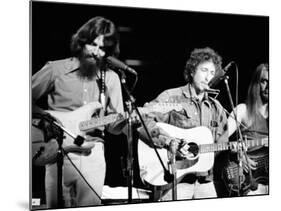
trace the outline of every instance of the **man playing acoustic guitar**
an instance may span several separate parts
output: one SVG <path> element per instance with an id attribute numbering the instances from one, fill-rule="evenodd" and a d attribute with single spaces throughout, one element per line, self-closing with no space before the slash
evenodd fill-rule
<path id="1" fill-rule="evenodd" d="M 208 88 L 210 91 L 208 84 L 213 77 L 221 71 L 221 57 L 212 49 L 207 47 L 200 49 L 194 49 L 191 53 L 190 57 L 187 61 L 184 72 L 184 76 L 187 83 L 186 85 L 180 87 L 167 90 L 163 92 L 154 100 L 150 103 L 161 102 L 165 102 L 178 103 L 182 105 L 183 109 L 179 111 L 172 111 L 165 114 L 153 113 L 147 116 L 145 121 L 147 125 L 150 134 L 155 145 L 159 148 L 168 148 L 170 143 L 166 139 L 169 135 L 156 124 L 160 122 L 167 123 L 182 129 L 191 130 L 199 126 L 204 126 L 209 129 L 211 136 L 211 142 L 213 143 L 218 141 L 223 142 L 228 142 L 227 132 L 227 118 L 223 108 L 217 100 L 208 96 Z M 177 185 L 177 199 L 208 198 L 212 198 L 217 197 L 217 195 L 213 181 L 213 177 L 212 166 L 204 172 L 194 172 L 186 174 Z M 160 200 L 172 200 L 172 191 L 171 189 L 163 193 Z M 150 143 L 143 127 L 139 129 L 140 137 L 145 143 Z M 198 134 L 200 135 L 204 138 L 204 134 Z M 143 176 L 142 180 L 147 180 Z M 220 136 L 225 133 L 227 135 Z"/>

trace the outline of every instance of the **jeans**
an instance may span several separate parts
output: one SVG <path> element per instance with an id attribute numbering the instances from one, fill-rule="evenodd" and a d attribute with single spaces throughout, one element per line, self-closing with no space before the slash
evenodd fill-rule
<path id="1" fill-rule="evenodd" d="M 103 143 L 96 143 L 95 147 L 92 150 L 91 154 L 86 156 L 82 155 L 73 154 L 69 154 L 69 156 L 73 162 L 80 171 L 87 181 L 99 196 L 96 195 L 89 187 L 74 168 L 70 162 L 67 158 L 64 159 L 63 170 L 63 195 L 65 207 L 88 206 L 101 204 L 100 198 L 102 194 L 102 190 L 104 182 L 105 176 L 105 171 L 106 167 L 104 155 L 104 148 Z M 57 208 L 57 166 L 55 162 L 55 164 L 46 165 L 46 175 L 45 180 L 46 198 L 47 208 Z"/>
<path id="2" fill-rule="evenodd" d="M 268 185 L 258 184 L 258 186 L 257 190 L 253 191 L 252 190 L 247 193 L 247 195 L 257 195 L 268 194 Z"/>
<path id="3" fill-rule="evenodd" d="M 213 198 L 217 197 L 217 195 L 214 184 L 213 182 L 204 183 L 200 184 L 197 180 L 196 182 L 191 184 L 187 183 L 181 183 L 177 184 L 177 200 L 191 199 L 208 198 Z M 162 198 L 161 196 L 161 201 L 165 201 L 172 200 L 172 190 L 169 190 Z"/>

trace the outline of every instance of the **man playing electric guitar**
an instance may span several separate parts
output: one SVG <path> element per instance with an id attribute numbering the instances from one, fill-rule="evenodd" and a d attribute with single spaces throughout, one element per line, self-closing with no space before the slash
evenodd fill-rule
<path id="1" fill-rule="evenodd" d="M 212 134 L 211 139 L 212 143 L 218 140 L 222 142 L 228 142 L 227 132 L 223 137 L 221 136 L 227 129 L 227 119 L 223 108 L 218 101 L 213 98 L 209 97 L 207 91 L 209 88 L 208 84 L 213 77 L 221 71 L 221 58 L 214 50 L 207 47 L 202 49 L 194 49 L 191 54 L 186 64 L 184 75 L 187 84 L 180 87 L 167 90 L 163 92 L 151 103 L 160 102 L 173 102 L 181 104 L 183 108 L 181 111 L 172 111 L 166 114 L 154 113 L 147 115 L 145 121 L 151 136 L 155 145 L 160 148 L 168 148 L 169 142 L 167 138 L 168 134 L 159 127 L 157 127 L 156 123 L 162 122 L 170 124 L 179 128 L 187 129 L 202 126 L 209 128 Z M 213 181 L 213 174 L 212 169 L 204 172 L 196 172 L 185 175 L 183 179 L 177 185 L 177 199 L 208 198 L 218 197 L 217 196 Z M 139 128 L 140 136 L 141 140 L 149 144 L 148 138 L 145 132 L 144 128 Z M 172 200 L 172 190 L 169 190 L 161 196 L 161 200 Z"/>
<path id="2" fill-rule="evenodd" d="M 245 104 L 239 104 L 235 109 L 237 116 L 238 123 L 244 138 L 257 140 L 264 139 L 268 139 L 268 123 L 269 119 L 268 112 L 268 97 L 269 93 L 268 82 L 268 77 L 269 69 L 268 64 L 260 64 L 256 69 L 253 74 L 248 90 L 248 92 Z M 245 155 L 243 158 L 244 170 L 246 174 L 251 167 L 253 175 L 253 180 L 256 184 L 256 187 L 252 187 L 250 192 L 250 188 L 243 190 L 243 194 L 251 195 L 262 194 L 268 194 L 268 146 L 261 146 L 257 147 L 252 147 L 247 149 L 248 163 L 250 164 L 247 164 Z M 237 130 L 237 126 L 233 113 L 233 111 L 228 119 L 229 131 L 229 137 Z M 234 172 L 229 172 L 234 175 L 238 175 Z M 231 166 L 227 171 L 232 171 Z M 227 184 L 232 186 L 237 184 Z"/>
<path id="3" fill-rule="evenodd" d="M 104 55 L 113 56 L 118 56 L 119 52 L 119 36 L 116 28 L 113 22 L 102 17 L 94 17 L 80 27 L 72 37 L 71 44 L 71 50 L 73 57 L 61 60 L 49 62 L 40 70 L 32 76 L 32 87 L 33 113 L 42 112 L 35 105 L 42 96 L 48 96 L 48 110 L 62 112 L 71 112 L 76 110 L 81 107 L 94 102 L 100 102 L 106 115 L 109 113 L 124 113 L 120 80 L 117 74 L 105 66 L 103 60 Z M 82 155 L 71 153 L 69 155 L 75 165 L 83 175 L 87 182 L 85 182 L 69 160 L 65 158 L 63 167 L 63 195 L 65 203 L 63 207 L 89 206 L 101 204 L 101 198 L 105 175 L 106 166 L 104 155 L 104 146 L 101 132 L 93 134 L 89 134 L 90 139 L 96 142 L 90 154 Z M 47 208 L 58 208 L 57 193 L 57 165 L 52 163 L 46 165 L 45 186 Z M 46 133 L 47 140 L 54 138 L 52 126 L 46 122 L 43 129 Z M 117 134 L 121 132 L 114 123 L 107 127 L 110 132 Z M 97 103 L 93 103 L 92 111 L 99 107 Z M 56 121 L 56 118 L 48 116 L 52 119 Z M 82 118 L 78 114 L 76 118 Z M 86 118 L 91 118 L 91 114 Z"/>

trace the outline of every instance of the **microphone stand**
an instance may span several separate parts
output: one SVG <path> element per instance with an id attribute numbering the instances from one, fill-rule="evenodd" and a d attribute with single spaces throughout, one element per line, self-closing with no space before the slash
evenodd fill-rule
<path id="1" fill-rule="evenodd" d="M 63 208 L 64 206 L 63 191 L 62 182 L 63 178 L 62 180 L 63 171 L 62 173 L 64 155 L 63 154 L 63 147 L 62 147 L 64 136 L 64 132 L 62 128 L 58 123 L 51 119 L 47 116 L 42 115 L 38 114 L 34 114 L 34 117 L 37 117 L 41 119 L 37 124 L 36 122 L 36 126 L 40 128 L 40 122 L 44 120 L 49 122 L 56 131 L 57 133 L 55 137 L 54 137 L 56 140 L 58 145 L 57 154 L 56 152 L 57 171 L 57 208 Z M 45 142 L 47 141 L 46 139 Z"/>
<path id="2" fill-rule="evenodd" d="M 57 122 L 53 119 L 47 114 L 33 113 L 31 118 L 36 118 L 41 119 L 40 121 L 32 120 L 32 125 L 41 129 L 43 129 L 41 124 L 42 120 L 43 119 L 48 122 L 54 127 L 56 132 L 57 132 L 55 138 L 58 144 L 58 148 L 56 157 L 57 161 L 57 208 L 64 208 L 63 187 L 63 168 L 64 154 L 65 152 L 62 146 L 63 144 L 63 139 L 65 138 L 64 133 L 64 132 L 70 136 L 73 140 L 73 144 L 80 146 L 84 143 L 85 139 L 83 136 L 79 135 L 75 135 Z M 66 154 L 66 155 L 74 167 L 90 188 L 101 201 L 100 197 L 97 193 L 85 179 L 81 173 Z M 45 136 L 44 135 L 44 140 L 46 140 Z"/>
<path id="3" fill-rule="evenodd" d="M 84 140 L 84 138 L 83 137 L 79 135 L 75 137 L 74 135 L 58 123 L 56 121 L 48 119 L 47 121 L 48 121 L 54 126 L 52 127 L 56 127 L 57 131 L 59 131 L 57 136 L 56 139 L 58 144 L 57 157 L 56 155 L 57 161 L 57 200 L 58 208 L 64 208 L 63 188 L 63 166 L 64 156 L 63 152 L 64 152 L 62 145 L 63 145 L 63 139 L 65 138 L 64 133 L 65 132 L 74 139 L 74 142 L 72 142 L 78 146 L 80 146 L 83 144 Z"/>
<path id="4" fill-rule="evenodd" d="M 132 203 L 132 197 L 133 177 L 133 133 L 132 116 L 133 110 L 135 110 L 142 124 L 151 143 L 153 143 L 152 139 L 150 135 L 142 117 L 139 111 L 139 110 L 135 104 L 135 99 L 131 94 L 127 86 L 126 81 L 126 76 L 123 70 L 119 69 L 119 70 L 121 74 L 121 83 L 122 87 L 126 94 L 128 98 L 126 102 L 127 112 L 128 110 L 126 118 L 128 126 L 127 146 L 128 150 L 127 157 L 127 174 L 128 196 L 128 203 Z M 158 158 L 164 170 L 164 178 L 168 183 L 172 182 L 174 178 L 172 174 L 166 169 L 160 156 L 154 145 L 155 144 L 152 144 Z"/>
<path id="5" fill-rule="evenodd" d="M 176 159 L 177 145 L 175 140 L 171 140 L 169 147 L 169 154 L 170 158 L 169 159 L 169 163 L 171 168 L 172 176 L 173 174 L 172 189 L 172 199 L 173 201 L 177 200 L 177 174 L 176 163 Z"/>
<path id="6" fill-rule="evenodd" d="M 246 152 L 245 146 L 246 146 L 244 142 L 241 130 L 238 123 L 237 116 L 236 112 L 235 111 L 233 102 L 231 94 L 229 87 L 228 81 L 229 77 L 225 75 L 224 77 L 223 75 L 224 82 L 226 86 L 228 96 L 231 106 L 233 112 L 237 127 L 237 152 L 237 158 L 239 163 L 238 166 L 238 196 L 240 196 L 241 190 L 241 182 L 243 178 L 243 162 L 242 164 L 243 155 L 245 156 L 247 164 L 248 166 L 248 158 Z M 249 168 L 249 173 L 251 184 L 252 182 L 252 172 L 250 166 Z"/>
<path id="7" fill-rule="evenodd" d="M 132 203 L 132 197 L 133 179 L 133 175 L 134 177 L 133 170 L 133 162 L 134 164 L 133 157 L 133 131 L 132 118 L 133 106 L 135 102 L 135 98 L 131 95 L 126 83 L 126 78 L 125 73 L 121 70 L 120 69 L 121 77 L 121 84 L 128 98 L 129 99 L 125 102 L 126 106 L 126 110 L 127 110 L 125 118 L 127 122 L 128 127 L 127 142 L 127 146 L 126 173 L 127 178 L 128 194 L 128 203 Z"/>
<path id="8" fill-rule="evenodd" d="M 57 140 L 58 145 L 57 158 L 57 192 L 58 208 L 62 208 L 64 207 L 63 190 L 62 183 L 63 177 L 62 177 L 63 159 L 64 159 L 63 150 L 62 146 L 64 137 L 63 132 L 63 131 L 60 127 L 59 131 L 60 130 L 59 134 L 56 140 Z"/>

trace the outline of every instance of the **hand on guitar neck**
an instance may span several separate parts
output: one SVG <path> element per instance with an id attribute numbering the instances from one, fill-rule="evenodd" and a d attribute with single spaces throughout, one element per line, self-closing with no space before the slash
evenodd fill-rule
<path id="1" fill-rule="evenodd" d="M 241 152 L 241 158 L 242 166 L 243 170 L 247 173 L 249 172 L 249 168 L 253 170 L 257 169 L 256 168 L 257 163 L 248 156 L 243 152 Z M 230 148 L 231 152 L 236 154 L 237 153 L 239 152 L 238 142 L 234 142 L 231 146 Z M 245 149 L 245 153 L 247 150 L 247 145 L 246 147 L 244 143 L 243 142 L 243 146 L 240 146 L 241 148 L 240 148 L 242 151 L 242 147 Z"/>
<path id="2" fill-rule="evenodd" d="M 242 165 L 243 169 L 247 174 L 249 171 L 249 167 L 252 170 L 256 170 L 257 168 L 257 162 L 252 159 L 247 155 L 244 154 L 242 157 Z"/>

